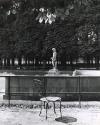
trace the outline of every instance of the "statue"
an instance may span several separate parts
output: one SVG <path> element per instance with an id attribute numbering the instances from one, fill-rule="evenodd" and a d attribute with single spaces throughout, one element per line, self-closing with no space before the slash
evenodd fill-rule
<path id="1" fill-rule="evenodd" d="M 55 48 L 52 48 L 53 54 L 52 58 L 51 56 L 52 61 L 53 69 L 51 69 L 47 72 L 49 73 L 45 75 L 59 75 L 59 72 L 57 68 L 57 53 Z"/>
<path id="2" fill-rule="evenodd" d="M 56 69 L 57 67 L 57 61 L 56 56 L 57 58 L 57 53 L 55 48 L 52 48 L 53 54 L 52 59 L 51 57 L 52 61 L 53 69 Z"/>

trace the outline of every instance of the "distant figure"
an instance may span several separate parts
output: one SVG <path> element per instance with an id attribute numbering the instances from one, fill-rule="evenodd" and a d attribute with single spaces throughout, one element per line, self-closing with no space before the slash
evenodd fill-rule
<path id="1" fill-rule="evenodd" d="M 56 69 L 57 67 L 57 61 L 56 56 L 57 58 L 57 53 L 55 48 L 52 48 L 53 54 L 52 59 L 51 57 L 52 61 L 53 69 Z"/>

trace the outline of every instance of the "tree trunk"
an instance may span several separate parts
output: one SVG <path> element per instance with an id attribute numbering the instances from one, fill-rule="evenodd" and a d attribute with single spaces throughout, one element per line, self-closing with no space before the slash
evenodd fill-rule
<path id="1" fill-rule="evenodd" d="M 39 66 L 39 59 L 37 57 L 35 61 L 35 66 Z"/>
<path id="2" fill-rule="evenodd" d="M 7 58 L 7 66 L 10 66 L 10 58 Z"/>
<path id="3" fill-rule="evenodd" d="M 99 57 L 96 57 L 96 69 L 99 69 Z"/>
<path id="4" fill-rule="evenodd" d="M 6 58 L 4 58 L 4 66 L 6 66 Z"/>
<path id="5" fill-rule="evenodd" d="M 70 58 L 70 62 L 71 70 L 73 70 L 73 60 L 71 56 Z"/>
<path id="6" fill-rule="evenodd" d="M 27 66 L 27 57 L 25 57 L 25 66 Z"/>
<path id="7" fill-rule="evenodd" d="M 14 66 L 14 58 L 12 58 L 12 66 Z"/>
<path id="8" fill-rule="evenodd" d="M 43 69 L 46 69 L 46 60 L 43 60 Z"/>
<path id="9" fill-rule="evenodd" d="M 0 58 L 0 66 L 2 66 L 2 58 Z"/>
<path id="10" fill-rule="evenodd" d="M 19 57 L 18 60 L 18 66 L 21 66 L 21 57 Z"/>
<path id="11" fill-rule="evenodd" d="M 64 58 L 61 58 L 61 64 L 62 66 L 66 66 L 66 58 L 62 57 Z"/>

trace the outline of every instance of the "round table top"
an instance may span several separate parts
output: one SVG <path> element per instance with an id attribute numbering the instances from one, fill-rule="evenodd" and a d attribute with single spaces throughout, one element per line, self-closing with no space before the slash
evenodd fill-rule
<path id="1" fill-rule="evenodd" d="M 61 101 L 61 98 L 59 97 L 48 96 L 46 97 L 40 98 L 40 101 L 46 102 L 49 101 L 50 102 Z"/>

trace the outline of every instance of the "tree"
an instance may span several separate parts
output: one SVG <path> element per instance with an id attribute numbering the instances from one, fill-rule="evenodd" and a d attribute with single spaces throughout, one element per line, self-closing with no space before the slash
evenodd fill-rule
<path id="1" fill-rule="evenodd" d="M 52 52 L 51 54 L 51 49 L 52 47 L 56 47 L 58 51 L 58 59 L 62 60 L 62 64 L 64 65 L 66 64 L 66 60 L 70 60 L 71 63 L 78 58 L 79 54 L 83 57 L 87 55 L 92 55 L 97 49 L 97 45 L 96 47 L 95 43 L 98 39 L 97 27 L 99 23 L 99 19 L 100 15 L 99 12 L 100 4 L 99 0 L 79 0 L 81 1 L 75 0 L 50 0 L 52 1 L 46 0 L 15 0 L 9 1 L 5 0 L 1 2 L 0 3 L 0 20 L 1 18 L 0 25 L 0 44 L 4 46 L 0 49 L 1 53 L 1 57 L 5 55 L 5 58 L 10 57 L 8 58 L 13 58 L 13 55 L 18 57 L 20 61 L 22 56 L 30 60 L 34 58 L 41 60 L 43 60 L 50 59 Z M 82 44 L 80 44 L 76 45 L 78 40 L 82 42 Z M 89 43 L 93 43 L 92 45 Z M 61 55 L 65 54 L 65 56 Z M 5 54 L 7 53 L 8 55 Z"/>

